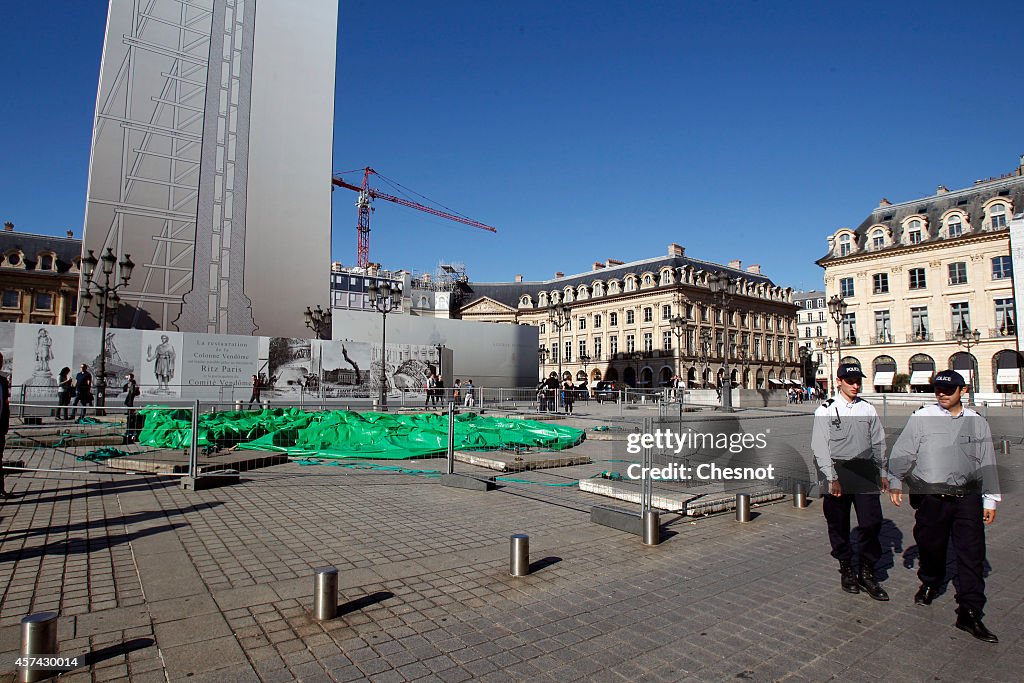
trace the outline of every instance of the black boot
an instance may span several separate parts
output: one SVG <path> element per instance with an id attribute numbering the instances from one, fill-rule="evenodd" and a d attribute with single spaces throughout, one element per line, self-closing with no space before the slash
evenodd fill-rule
<path id="1" fill-rule="evenodd" d="M 957 611 L 958 616 L 955 625 L 958 629 L 968 632 L 974 637 L 985 642 L 994 643 L 998 643 L 998 638 L 986 628 L 982 622 L 980 612 L 972 608 L 960 607 Z"/>
<path id="2" fill-rule="evenodd" d="M 914 597 L 914 601 L 916 605 L 921 605 L 926 606 L 931 604 L 938 595 L 938 589 L 933 587 L 922 584 Z"/>
<path id="3" fill-rule="evenodd" d="M 879 601 L 888 601 L 889 597 L 887 593 L 879 584 L 875 578 L 872 569 L 866 566 L 862 566 L 858 578 L 858 585 L 872 598 Z"/>
<path id="4" fill-rule="evenodd" d="M 860 589 L 858 585 L 857 577 L 849 561 L 840 561 L 841 584 L 844 591 L 850 593 L 859 593 Z"/>

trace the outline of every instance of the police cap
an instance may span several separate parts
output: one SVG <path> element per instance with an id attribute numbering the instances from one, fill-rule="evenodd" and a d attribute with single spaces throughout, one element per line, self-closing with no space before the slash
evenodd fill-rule
<path id="1" fill-rule="evenodd" d="M 935 374 L 932 380 L 933 386 L 939 386 L 957 388 L 965 387 L 966 383 L 962 375 L 958 372 L 951 370 L 945 370 Z"/>
<path id="2" fill-rule="evenodd" d="M 856 364 L 849 363 L 847 364 L 841 364 L 838 369 L 837 373 L 837 377 L 841 379 L 852 378 L 863 378 L 864 376 L 860 366 Z"/>

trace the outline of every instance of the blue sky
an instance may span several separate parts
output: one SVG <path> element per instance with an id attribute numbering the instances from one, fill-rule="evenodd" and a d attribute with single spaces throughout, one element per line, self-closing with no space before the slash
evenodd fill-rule
<path id="1" fill-rule="evenodd" d="M 496 236 L 378 201 L 372 223 L 371 258 L 389 267 L 431 270 L 440 260 L 464 262 L 475 280 L 536 279 L 587 270 L 594 260 L 629 260 L 662 255 L 669 242 L 679 242 L 696 258 L 757 264 L 779 284 L 805 289 L 820 285 L 825 236 L 841 225 L 858 225 L 883 196 L 897 202 L 932 194 L 939 183 L 952 189 L 1014 169 L 1024 149 L 1019 45 L 1024 6 L 1021 2 L 574 2 L 426 2 L 410 0 L 341 1 L 333 163 L 338 171 L 368 166 L 457 212 L 498 227 Z M 66 0 L 49 3 L 4 3 L 0 18 L 5 28 L 4 105 L 0 110 L 0 219 L 28 232 L 81 235 L 92 119 L 106 8 L 100 0 Z M 355 193 L 334 192 L 332 257 L 350 264 L 355 261 Z"/>

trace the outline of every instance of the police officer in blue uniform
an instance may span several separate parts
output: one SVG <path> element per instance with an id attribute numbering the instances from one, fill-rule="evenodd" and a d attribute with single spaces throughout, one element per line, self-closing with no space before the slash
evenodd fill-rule
<path id="1" fill-rule="evenodd" d="M 828 482 L 822 505 L 834 558 L 840 562 L 841 588 L 848 593 L 858 593 L 862 590 L 875 600 L 884 601 L 890 599 L 873 574 L 882 552 L 879 536 L 882 523 L 880 493 L 888 490 L 884 431 L 874 406 L 858 397 L 864 375 L 857 364 L 841 364 L 837 372 L 837 393 L 816 409 L 812 440 L 812 450 L 818 467 Z M 857 511 L 859 546 L 859 571 L 853 568 L 853 550 L 850 539 L 851 506 Z"/>
<path id="2" fill-rule="evenodd" d="M 982 641 L 996 643 L 999 639 L 984 626 L 982 618 L 985 603 L 983 570 L 985 559 L 985 525 L 993 523 L 1000 497 L 991 433 L 987 422 L 973 410 L 962 405 L 961 398 L 966 392 L 964 378 L 956 371 L 937 372 L 932 381 L 937 402 L 921 408 L 912 415 L 890 453 L 889 465 L 892 481 L 890 496 L 894 505 L 901 505 L 904 484 L 910 489 L 909 503 L 916 510 L 914 532 L 920 555 L 919 576 L 921 585 L 915 596 L 916 605 L 931 605 L 945 582 L 947 551 L 950 540 L 954 550 L 957 579 L 954 583 L 958 606 L 955 626 Z"/>

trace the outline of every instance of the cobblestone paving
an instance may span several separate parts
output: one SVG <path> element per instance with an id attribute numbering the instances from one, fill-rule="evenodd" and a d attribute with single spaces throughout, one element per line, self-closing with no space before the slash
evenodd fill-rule
<path id="1" fill-rule="evenodd" d="M 636 537 L 589 523 L 589 505 L 608 502 L 573 489 L 521 484 L 486 493 L 441 487 L 436 478 L 331 467 L 287 465 L 248 474 L 240 486 L 184 493 L 165 479 L 127 475 L 21 475 L 10 478 L 17 497 L 0 505 L 0 574 L 5 579 L 0 607 L 0 671 L 12 671 L 21 616 L 46 609 L 60 611 L 61 654 L 90 654 L 90 666 L 65 675 L 62 680 L 204 681 L 493 680 L 756 680 L 1015 680 L 1024 666 L 1023 510 L 1018 497 L 1008 494 L 988 535 L 990 566 L 986 623 L 1002 640 L 996 647 L 978 642 L 954 628 L 952 589 L 928 609 L 911 604 L 917 586 L 911 511 L 884 505 L 888 604 L 841 592 L 817 500 L 801 511 L 786 502 L 757 508 L 753 522 L 739 526 L 729 514 L 697 519 L 665 515 L 665 541 L 647 548 Z M 310 619 L 313 568 L 325 565 L 340 568 L 340 617 L 322 624 Z M 592 475 L 622 449 L 618 442 L 587 441 L 594 465 L 521 476 L 537 482 Z M 529 532 L 534 574 L 519 578 L 508 577 L 508 535 Z M 1024 450 L 1018 444 L 1004 460 L 1017 480 L 1024 472 Z M 439 470 L 443 461 L 427 460 L 408 467 Z"/>

